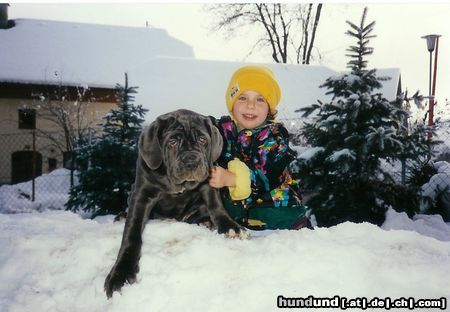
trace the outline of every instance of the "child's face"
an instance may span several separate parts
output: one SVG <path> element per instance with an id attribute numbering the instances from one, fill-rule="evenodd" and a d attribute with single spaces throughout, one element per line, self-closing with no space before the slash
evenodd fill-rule
<path id="1" fill-rule="evenodd" d="M 239 129 L 252 129 L 257 127 L 261 125 L 265 120 L 268 114 L 269 110 L 269 106 L 267 102 L 263 96 L 257 92 L 252 90 L 249 90 L 244 92 L 238 97 L 234 103 L 232 111 L 233 116 L 236 122 Z"/>

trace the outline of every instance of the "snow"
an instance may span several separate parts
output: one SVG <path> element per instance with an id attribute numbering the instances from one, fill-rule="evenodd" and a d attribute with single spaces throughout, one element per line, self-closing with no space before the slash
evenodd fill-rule
<path id="1" fill-rule="evenodd" d="M 113 88 L 116 83 L 124 84 L 124 71 L 128 72 L 130 86 L 137 86 L 136 103 L 149 109 L 145 119 L 150 122 L 160 115 L 181 108 L 190 109 L 206 115 L 218 117 L 228 114 L 225 103 L 225 91 L 232 73 L 239 67 L 250 63 L 203 60 L 196 59 L 191 47 L 187 44 L 171 37 L 162 29 L 113 26 L 28 19 L 17 19 L 15 27 L 5 30 L 0 30 L 0 41 L 2 45 L 0 52 L 0 81 L 28 83 L 70 85 Z M 267 64 L 274 72 L 281 87 L 282 93 L 278 117 L 292 128 L 298 128 L 303 120 L 300 113 L 294 113 L 297 109 L 313 104 L 318 100 L 329 101 L 332 95 L 325 95 L 326 90 L 319 87 L 331 76 L 338 76 L 343 74 L 324 66 L 276 64 Z M 379 90 L 387 99 L 395 100 L 400 76 L 399 68 L 378 69 L 377 75 L 391 77 L 391 80 L 382 81 L 383 88 Z"/>
<path id="2" fill-rule="evenodd" d="M 355 159 L 355 153 L 347 148 L 345 148 L 340 150 L 339 150 L 330 155 L 327 159 L 328 160 L 332 162 L 334 162 L 338 161 L 339 158 L 343 157 Z"/>
<path id="3" fill-rule="evenodd" d="M 300 159 L 308 161 L 314 157 L 317 153 L 322 152 L 325 150 L 323 147 L 312 147 L 298 154 L 297 159 Z"/>
<path id="4" fill-rule="evenodd" d="M 203 114 L 218 117 L 228 114 L 225 102 L 225 93 L 230 77 L 236 69 L 249 63 L 215 61 L 180 58 L 161 57 L 151 59 L 147 62 L 129 71 L 130 85 L 139 86 L 135 102 L 144 105 L 149 111 L 145 117 L 149 123 L 158 116 L 177 109 L 184 108 L 196 111 Z M 278 107 L 278 119 L 287 121 L 293 118 L 299 119 L 301 115 L 295 112 L 296 109 L 315 103 L 319 99 L 325 100 L 330 98 L 323 89 L 318 88 L 334 71 L 324 66 L 309 66 L 278 64 L 264 64 L 272 69 L 282 89 L 281 101 Z"/>
<path id="5" fill-rule="evenodd" d="M 341 78 L 347 82 L 347 83 L 351 85 L 352 84 L 356 82 L 361 80 L 361 78 L 359 76 L 351 74 L 349 74 L 344 76 Z"/>
<path id="6" fill-rule="evenodd" d="M 137 284 L 124 286 L 121 294 L 115 293 L 112 300 L 107 300 L 103 288 L 103 282 L 114 262 L 120 245 L 124 222 L 113 223 L 113 216 L 105 216 L 91 220 L 67 211 L 53 210 L 41 203 L 40 212 L 0 214 L 0 281 L 0 311 L 232 311 L 276 311 L 276 299 L 279 294 L 285 297 L 334 296 L 380 298 L 388 297 L 449 298 L 450 286 L 448 279 L 450 272 L 450 224 L 445 224 L 440 216 L 417 215 L 411 220 L 405 214 L 389 210 L 382 228 L 366 223 L 358 224 L 347 222 L 334 227 L 309 230 L 251 232 L 251 240 L 230 239 L 200 226 L 165 220 L 150 220 L 143 234 L 144 243 Z M 48 191 L 58 184 L 66 185 L 70 175 L 63 169 L 42 177 L 56 179 L 55 184 L 41 191 Z M 33 211 L 32 207 L 24 204 L 27 199 L 16 198 L 15 207 L 30 207 L 16 212 Z M 29 182 L 11 186 L 29 192 Z M 55 178 L 62 174 L 65 178 Z"/>
<path id="7" fill-rule="evenodd" d="M 436 134 L 433 138 L 439 141 L 441 141 L 441 143 L 434 147 L 435 157 L 435 158 L 440 159 L 445 158 L 443 159 L 448 159 L 448 158 L 450 154 L 450 120 L 446 119 L 448 120 L 440 120 L 440 122 L 437 122 L 436 133 Z M 447 115 L 448 113 L 448 108 L 446 105 L 447 111 Z M 450 118 L 445 116 L 444 116 L 443 118 Z"/>
<path id="8" fill-rule="evenodd" d="M 360 95 L 358 94 L 354 94 L 356 93 L 352 94 L 349 96 L 348 97 L 349 100 L 356 100 L 360 98 Z"/>
<path id="9" fill-rule="evenodd" d="M 332 123 L 337 120 L 339 120 L 339 117 L 335 115 L 330 115 L 326 120 L 327 122 Z"/>
<path id="10" fill-rule="evenodd" d="M 41 211 L 49 209 L 63 209 L 65 203 L 68 199 L 68 193 L 70 189 L 70 170 L 62 168 L 40 176 L 35 179 L 35 201 L 33 202 L 30 200 L 32 196 L 32 182 L 29 181 L 12 185 L 6 185 L 0 186 L 0 213 L 20 213 L 37 211 Z"/>
<path id="11" fill-rule="evenodd" d="M 447 206 L 446 210 L 450 207 L 449 203 L 450 195 L 450 164 L 446 161 L 436 161 L 433 165 L 438 172 L 432 176 L 428 182 L 421 186 L 421 194 L 424 199 L 428 198 L 432 200 L 437 200 L 439 195 L 442 192 L 444 192 L 441 199 L 442 203 Z M 421 202 L 420 209 L 422 212 L 427 210 L 429 207 L 428 200 L 422 200 Z"/>
<path id="12" fill-rule="evenodd" d="M 145 62 L 150 58 L 161 55 L 177 57 L 195 57 L 192 48 L 187 44 L 169 36 L 166 30 L 153 28 L 144 28 L 102 25 L 44 20 L 26 19 L 15 19 L 16 26 L 6 30 L 0 29 L 0 40 L 2 47 L 0 51 L 0 81 L 28 83 L 67 85 L 115 88 L 115 83 L 122 83 L 124 79 L 124 72 L 131 68 Z"/>
<path id="13" fill-rule="evenodd" d="M 412 220 L 409 218 L 405 212 L 400 213 L 396 212 L 392 209 L 389 209 L 386 214 L 386 220 L 381 227 L 386 230 L 399 230 L 414 231 L 423 235 L 431 237 L 443 241 L 450 241 L 450 226 L 444 222 L 440 215 L 428 215 L 418 214 L 414 216 Z"/>
<path id="14" fill-rule="evenodd" d="M 0 310 L 5 311 L 232 311 L 276 311 L 276 299 L 279 294 L 288 297 L 326 296 L 367 297 L 389 297 L 442 298 L 450 294 L 448 279 L 450 272 L 450 233 L 442 231 L 442 241 L 405 230 L 384 230 L 370 224 L 343 223 L 335 227 L 296 231 L 272 231 L 245 241 L 226 238 L 203 227 L 168 221 L 149 221 L 143 235 L 144 242 L 137 284 L 124 286 L 121 294 L 115 293 L 113 299 L 108 301 L 103 290 L 104 279 L 114 262 L 120 245 L 123 223 L 113 223 L 111 216 L 92 220 L 85 220 L 73 213 L 62 211 L 49 211 L 41 213 L 0 215 L 0 238 L 2 249 L 0 256 Z M 397 225 L 408 227 L 420 222 L 396 217 Z M 429 219 L 430 223 L 437 224 L 437 220 Z"/>
<path id="15" fill-rule="evenodd" d="M 130 85 L 139 87 L 135 100 L 135 104 L 141 104 L 150 111 L 146 115 L 147 122 L 151 122 L 159 115 L 181 108 L 193 110 L 203 114 L 218 117 L 228 114 L 225 103 L 225 93 L 230 77 L 236 69 L 249 63 L 202 60 L 186 58 L 164 57 L 155 57 L 129 71 L 129 81 Z M 296 110 L 313 104 L 320 100 L 324 102 L 331 100 L 332 96 L 325 94 L 327 90 L 319 87 L 330 77 L 338 72 L 324 66 L 285 64 L 267 64 L 261 64 L 270 68 L 274 73 L 280 86 L 282 95 L 280 103 L 277 108 L 278 112 L 277 119 L 281 120 L 289 129 L 298 128 L 304 120 Z M 388 98 L 395 100 L 397 88 L 394 82 L 398 82 L 400 73 L 398 69 L 383 69 L 378 71 L 384 76 L 390 76 L 394 79 L 382 82 L 383 88 L 379 90 Z"/>
<path id="16" fill-rule="evenodd" d="M 430 178 L 429 182 L 423 185 L 421 189 L 422 191 L 422 195 L 426 197 L 435 198 L 439 191 L 440 190 L 450 189 L 450 164 L 445 161 L 440 161 L 433 164 L 436 169 L 437 169 L 437 173 Z"/>

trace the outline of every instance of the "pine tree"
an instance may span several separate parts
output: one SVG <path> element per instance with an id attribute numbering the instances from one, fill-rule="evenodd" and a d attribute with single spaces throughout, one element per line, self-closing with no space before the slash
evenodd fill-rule
<path id="1" fill-rule="evenodd" d="M 399 191 L 392 176 L 381 167 L 381 160 L 396 161 L 410 156 L 410 147 L 404 146 L 407 133 L 405 122 L 408 114 L 401 106 L 398 101 L 391 103 L 377 90 L 381 88 L 380 80 L 388 78 L 377 78 L 375 69 L 368 70 L 366 57 L 373 53 L 373 48 L 368 46 L 370 39 L 375 37 L 372 33 L 375 21 L 366 25 L 367 8 L 365 8 L 359 26 L 347 21 L 350 28 L 346 34 L 356 39 L 356 44 L 349 47 L 348 52 L 350 73 L 328 78 L 322 86 L 328 89 L 327 94 L 333 94 L 331 102 L 314 104 L 301 110 L 304 118 L 317 111 L 313 121 L 305 124 L 302 130 L 307 142 L 313 147 L 310 151 L 313 156 L 308 159 L 299 159 L 299 168 L 304 187 L 318 194 L 308 201 L 316 216 L 319 225 L 331 226 L 346 221 L 361 222 L 366 221 L 377 224 L 382 223 L 388 205 L 393 203 L 392 192 Z"/>
<path id="2" fill-rule="evenodd" d="M 93 216 L 107 214 L 116 214 L 125 210 L 127 206 L 127 198 L 134 180 L 136 163 L 138 152 L 137 146 L 146 110 L 142 106 L 133 104 L 137 87 L 129 87 L 127 75 L 125 73 L 125 85 L 116 84 L 117 108 L 110 111 L 104 118 L 101 135 L 90 142 L 86 142 L 77 148 L 77 163 L 79 167 L 79 184 L 71 189 L 69 199 L 66 205 L 67 210 L 76 211 L 80 209 L 93 214 Z"/>

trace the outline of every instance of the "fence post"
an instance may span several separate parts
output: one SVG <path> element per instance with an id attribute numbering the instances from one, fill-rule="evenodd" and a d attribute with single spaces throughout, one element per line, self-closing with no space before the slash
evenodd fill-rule
<path id="1" fill-rule="evenodd" d="M 90 127 L 88 127 L 88 145 L 90 149 L 92 145 L 92 128 Z M 89 157 L 88 160 L 88 169 L 91 169 L 91 157 Z"/>
<path id="2" fill-rule="evenodd" d="M 35 199 L 35 186 L 36 168 L 36 131 L 34 130 L 32 130 L 32 173 L 32 200 L 34 203 Z"/>
<path id="3" fill-rule="evenodd" d="M 73 149 L 72 150 L 70 153 L 71 160 L 70 161 L 70 186 L 73 187 L 74 183 L 74 175 L 75 159 L 75 153 Z"/>

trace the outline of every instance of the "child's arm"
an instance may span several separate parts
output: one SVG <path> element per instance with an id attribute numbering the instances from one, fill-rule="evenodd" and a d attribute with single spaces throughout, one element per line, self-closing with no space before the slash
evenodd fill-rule
<path id="1" fill-rule="evenodd" d="M 251 192 L 251 188 L 250 173 L 249 168 L 242 162 L 236 158 L 228 162 L 228 169 L 225 169 L 219 166 L 214 166 L 211 170 L 209 181 L 210 186 L 217 188 L 220 188 L 226 186 L 229 188 L 229 192 L 232 200 L 241 200 L 246 198 L 250 196 Z"/>
<path id="2" fill-rule="evenodd" d="M 235 174 L 234 174 L 227 170 L 219 166 L 214 166 L 211 170 L 210 174 L 209 183 L 211 187 L 217 188 L 221 188 L 226 186 L 229 187 L 235 187 L 236 183 L 236 179 Z"/>

